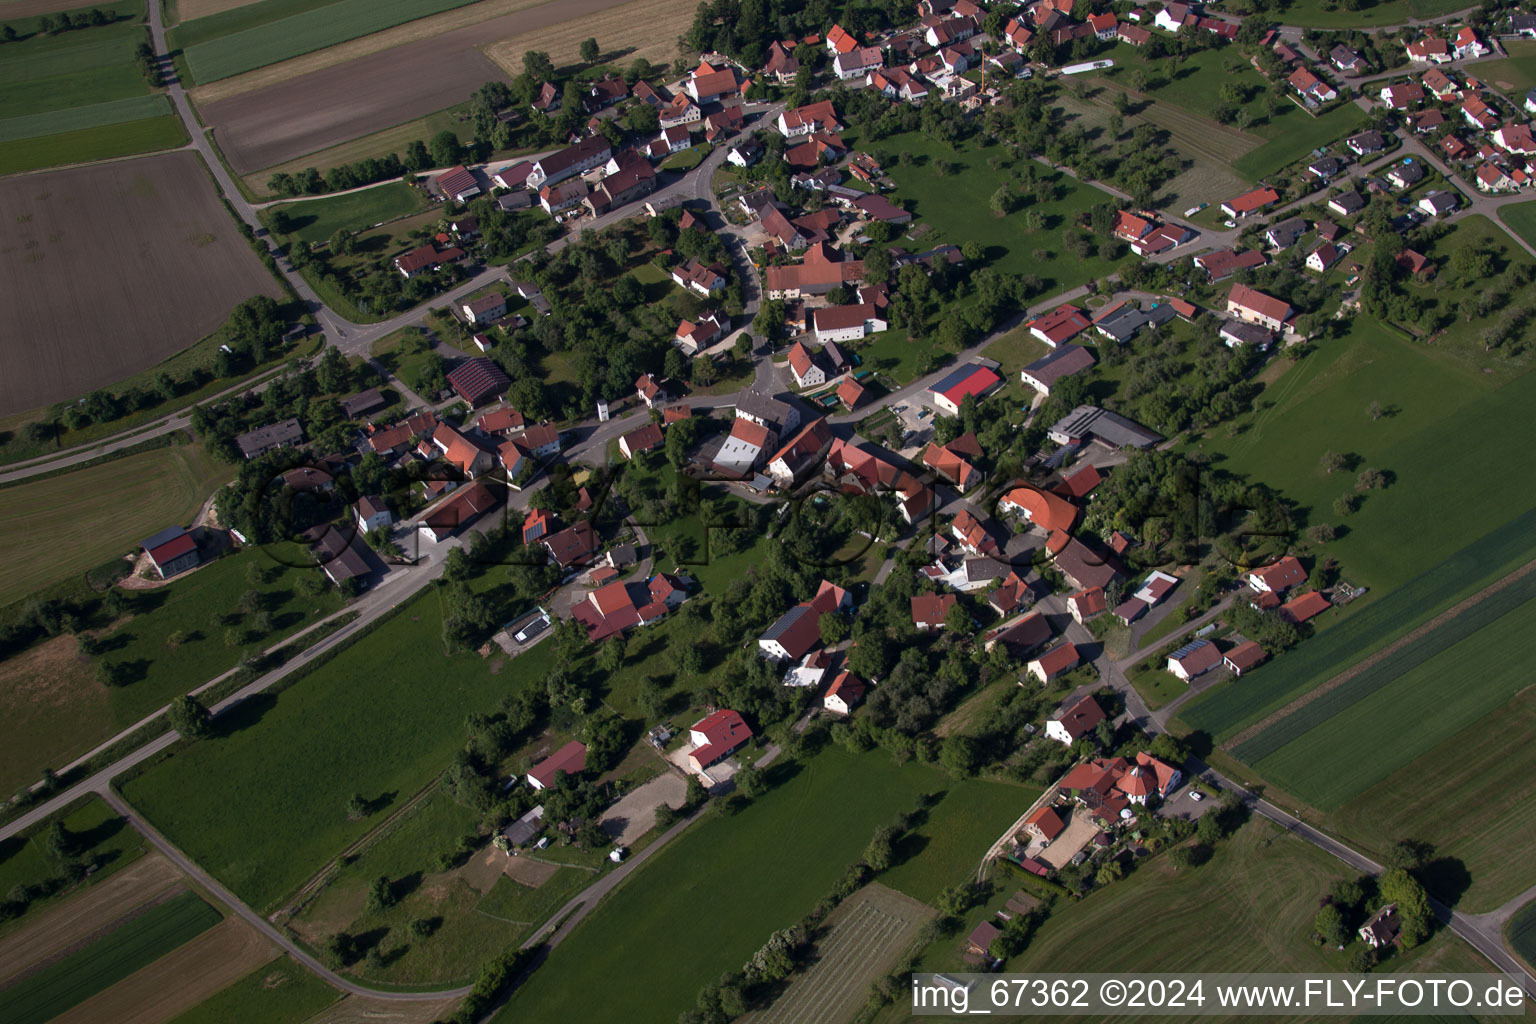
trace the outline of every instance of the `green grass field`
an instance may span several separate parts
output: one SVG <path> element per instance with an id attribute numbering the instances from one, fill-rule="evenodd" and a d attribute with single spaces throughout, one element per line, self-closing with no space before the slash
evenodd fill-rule
<path id="1" fill-rule="evenodd" d="M 316 9 L 309 9 L 218 36 L 201 43 L 185 44 L 186 59 L 196 83 L 208 83 L 325 48 L 433 14 L 459 7 L 475 0 L 338 0 Z M 182 30 L 187 34 L 196 36 L 195 21 Z M 262 12 L 251 12 L 253 20 Z"/>
<path id="2" fill-rule="evenodd" d="M 93 795 L 65 810 L 61 818 L 66 828 L 81 837 L 82 858 L 98 860 L 100 868 L 80 883 L 49 898 L 33 902 L 25 915 L 1 926 L 0 930 L 8 930 L 34 920 L 38 912 L 82 887 L 96 884 L 144 854 L 147 848 L 141 836 L 131 828 L 100 798 Z M 10 893 L 16 886 L 41 884 L 58 874 L 60 866 L 48 853 L 45 844 L 47 827 L 39 826 L 22 834 L 0 841 L 0 892 Z"/>
<path id="3" fill-rule="evenodd" d="M 134 49 L 145 37 L 142 25 L 146 9 L 143 0 L 125 0 L 98 5 L 102 11 L 119 19 L 110 24 L 42 35 L 37 32 L 37 18 L 9 22 L 23 35 L 0 48 L 0 78 L 7 86 L 0 98 L 0 119 L 150 94 L 150 87 L 134 62 Z"/>
<path id="4" fill-rule="evenodd" d="M 1287 791 L 1324 810 L 1332 810 L 1506 702 L 1529 683 L 1530 640 L 1536 636 L 1536 603 L 1530 600 L 1430 658 L 1412 658 L 1412 668 L 1364 696 L 1356 696 L 1352 684 L 1337 688 L 1291 717 L 1305 722 L 1292 728 L 1289 718 L 1271 729 L 1290 735 L 1316 719 L 1322 719 L 1266 755 L 1240 747 L 1234 752 Z M 1269 738 L 1267 731 L 1250 744 L 1257 747 Z M 1453 692 L 1446 693 L 1449 680 L 1456 680 Z M 1334 694 L 1348 694 L 1335 703 Z"/>
<path id="5" fill-rule="evenodd" d="M 1410 19 L 1425 19 L 1443 16 L 1464 8 L 1460 0 L 1381 0 L 1359 4 L 1355 10 L 1348 10 L 1334 0 L 1294 0 L 1282 7 L 1269 9 L 1282 24 L 1324 29 L 1347 28 L 1369 28 L 1407 23 Z M 1234 10 L 1244 10 L 1241 5 Z"/>
<path id="6" fill-rule="evenodd" d="M 280 210 L 287 214 L 292 229 L 284 238 L 295 238 L 308 243 L 325 242 L 338 230 L 361 231 L 384 222 L 419 212 L 428 204 L 424 195 L 403 182 L 395 181 L 357 192 L 278 205 L 264 211 L 263 222 L 270 225 L 272 214 Z"/>
<path id="7" fill-rule="evenodd" d="M 244 649 L 264 648 L 341 607 L 344 598 L 332 587 L 313 597 L 299 593 L 297 582 L 317 569 L 284 568 L 260 550 L 225 557 L 140 598 L 144 609 L 101 637 L 106 650 L 100 657 L 130 667 L 135 678 L 128 685 L 107 689 L 95 679 L 96 660 L 77 656 L 74 638 L 61 637 L 0 664 L 0 793 L 37 779 L 43 767 L 58 768 L 150 714 L 176 696 L 196 688 L 237 665 Z M 227 630 L 249 630 L 254 616 L 237 612 L 236 605 L 248 589 L 263 593 L 272 628 L 268 633 L 231 645 Z M 247 575 L 256 565 L 278 574 L 271 582 L 255 586 Z M 174 648 L 168 639 L 179 631 L 185 636 Z"/>
<path id="8" fill-rule="evenodd" d="M 941 891 L 973 874 L 985 852 L 1042 792 L 1037 787 L 975 779 L 950 784 L 939 804 L 927 810 L 927 819 L 897 846 L 897 856 L 902 859 L 879 878 L 881 883 L 931 905 Z"/>
<path id="9" fill-rule="evenodd" d="M 179 119 L 173 115 L 157 117 L 65 132 L 28 139 L 25 145 L 0 146 L 0 176 L 44 168 L 178 148 L 186 144 L 187 135 Z"/>
<path id="10" fill-rule="evenodd" d="M 100 103 L 14 117 L 0 121 L 0 142 L 10 142 L 171 115 L 170 103 L 162 93 L 108 101 Z"/>
<path id="11" fill-rule="evenodd" d="M 1275 133 L 1266 143 L 1239 158 L 1232 166 L 1235 171 L 1254 180 L 1258 180 L 1298 160 L 1316 148 L 1340 141 L 1368 123 L 1368 115 L 1354 104 L 1346 102 L 1319 116 L 1313 117 L 1292 105 L 1290 114 L 1277 115 L 1266 127 Z"/>
<path id="12" fill-rule="evenodd" d="M 1532 902 L 1520 910 L 1510 921 L 1506 928 L 1506 933 L 1509 943 L 1518 955 L 1524 959 L 1526 963 L 1536 969 L 1536 902 Z"/>
<path id="13" fill-rule="evenodd" d="M 0 489 L 0 549 L 12 553 L 4 583 L 0 585 L 0 605 L 16 601 L 45 585 L 86 570 L 133 549 L 140 540 L 171 524 L 188 525 L 204 500 L 234 475 L 231 467 L 216 464 L 199 446 L 183 445 L 144 452 L 71 473 Z M 31 543 L 42 535 L 50 539 L 47 545 Z"/>
<path id="14" fill-rule="evenodd" d="M 413 794 L 446 767 L 463 740 L 466 714 L 489 711 L 501 697 L 543 677 L 554 657 L 552 644 L 541 645 L 511 662 L 465 654 L 444 658 L 441 642 L 441 609 L 437 590 L 430 589 L 413 599 L 382 629 L 342 653 L 275 698 L 253 700 L 244 714 L 235 714 L 229 735 L 187 748 L 123 786 L 127 797 L 180 847 L 254 907 L 268 910 L 377 821 L 348 821 L 344 806 L 353 792 L 392 807 Z"/>
<path id="15" fill-rule="evenodd" d="M 263 966 L 192 1009 L 175 1018 L 170 1024 L 225 1024 L 236 1019 L 243 1024 L 300 1024 L 337 1000 L 338 994 L 324 982 L 285 956 Z"/>
<path id="16" fill-rule="evenodd" d="M 0 1016 L 10 1024 L 41 1024 L 126 977 L 220 922 L 220 914 L 193 892 L 186 892 L 141 914 L 105 936 L 38 971 L 0 993 Z"/>
<path id="17" fill-rule="evenodd" d="M 1004 274 L 1032 274 L 1039 277 L 1047 292 L 1068 289 L 1111 272 L 1115 264 L 1100 259 L 1094 251 L 1081 260 L 1063 255 L 1062 231 L 1094 206 L 1112 199 L 1107 194 L 1029 160 L 1014 161 L 1002 147 L 979 148 L 973 140 L 955 150 L 919 132 L 892 135 L 872 144 L 872 149 L 887 156 L 882 162 L 897 185 L 889 197 L 913 211 L 916 223 L 931 228 L 917 240 L 898 236 L 892 243 L 917 251 L 947 243 L 959 245 L 972 240 L 984 247 L 988 266 Z M 1003 218 L 994 217 L 989 207 L 990 196 L 1005 182 L 1016 183 L 1028 172 L 1055 185 L 1059 196 L 1044 204 L 1026 203 L 1023 208 Z M 1025 228 L 1025 212 L 1036 209 L 1045 215 L 1045 227 L 1032 233 Z M 915 161 L 904 167 L 893 158 L 896 153 L 911 153 Z M 955 164 L 953 173 L 940 175 L 939 163 Z M 995 171 L 988 161 L 996 156 L 1003 162 Z"/>
<path id="18" fill-rule="evenodd" d="M 477 915 L 490 917 L 519 926 L 516 941 L 525 939 L 545 923 L 568 901 L 590 885 L 597 876 L 576 866 L 562 867 L 548 882 L 534 890 L 505 877 L 499 878 L 492 889 L 473 908 Z"/>
<path id="19" fill-rule="evenodd" d="M 291 16 L 321 9 L 336 2 L 336 0 L 259 0 L 179 23 L 168 31 L 168 41 L 173 48 L 186 49 L 225 36 L 263 26 Z"/>
<path id="20" fill-rule="evenodd" d="M 1498 210 L 1499 219 L 1529 244 L 1536 245 L 1536 201 L 1500 206 Z"/>
<path id="21" fill-rule="evenodd" d="M 732 818 L 706 818 L 658 853 L 639 875 L 613 892 L 511 999 L 496 1021 L 585 1019 L 590 1021 L 671 1022 L 693 1003 L 699 988 L 746 961 L 774 930 L 794 923 L 831 889 L 848 865 L 860 856 L 874 829 L 910 807 L 918 794 L 947 788 L 949 780 L 934 768 L 913 763 L 899 768 L 883 752 L 855 755 L 829 748 L 801 768 L 799 772 Z M 585 983 L 591 978 L 605 979 L 601 987 Z"/>
<path id="22" fill-rule="evenodd" d="M 1162 668 L 1153 670 L 1136 672 L 1130 676 L 1131 683 L 1150 710 L 1156 710 L 1189 690 L 1189 685 Z"/>
<path id="23" fill-rule="evenodd" d="M 1453 863 L 1445 874 L 1448 899 L 1460 896 L 1455 906 L 1463 912 L 1478 913 L 1492 910 L 1536 883 L 1536 872 L 1525 857 L 1511 856 L 1509 851 L 1536 848 L 1536 824 L 1528 810 L 1529 779 L 1536 776 L 1536 748 L 1528 741 L 1536 727 L 1536 690 L 1528 690 L 1324 816 L 1323 824 L 1332 832 L 1380 860 L 1386 857 L 1393 842 L 1405 835 L 1435 844 L 1437 858 L 1459 863 L 1471 880 L 1463 895 Z"/>
<path id="24" fill-rule="evenodd" d="M 446 790 L 436 789 L 402 821 L 354 861 L 347 864 L 289 926 L 316 945 L 338 927 L 352 934 L 377 935 L 384 965 L 376 970 L 359 963 L 353 970 L 363 977 L 388 985 L 449 985 L 471 980 L 481 962 L 520 939 L 530 928 L 512 913 L 476 914 L 482 896 L 455 870 L 439 871 L 436 856 L 452 851 L 461 835 L 474 834 L 480 816 L 455 801 Z M 555 897 L 555 908 L 594 876 L 591 872 L 568 867 L 538 891 L 525 889 L 505 877 L 498 882 L 527 893 Z M 373 913 L 363 910 L 370 881 L 382 874 L 397 884 L 400 900 L 388 910 Z M 438 922 L 429 937 L 415 937 L 407 927 L 414 918 Z"/>
<path id="25" fill-rule="evenodd" d="M 1488 582 L 1531 557 L 1536 517 L 1535 510 L 1512 520 L 1410 580 L 1397 584 L 1383 597 L 1333 625 L 1286 654 L 1244 675 L 1240 680 L 1214 688 L 1181 711 L 1179 717 L 1191 727 L 1209 732 L 1219 743 L 1385 645 L 1391 639 L 1431 617 L 1438 610 L 1474 593 Z"/>

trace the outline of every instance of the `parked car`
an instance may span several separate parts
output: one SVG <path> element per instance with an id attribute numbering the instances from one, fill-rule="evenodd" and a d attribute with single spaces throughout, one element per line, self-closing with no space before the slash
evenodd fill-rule
<path id="1" fill-rule="evenodd" d="M 1204 799 L 1204 794 L 1198 790 L 1191 790 L 1189 794 L 1191 800 L 1198 803 Z"/>

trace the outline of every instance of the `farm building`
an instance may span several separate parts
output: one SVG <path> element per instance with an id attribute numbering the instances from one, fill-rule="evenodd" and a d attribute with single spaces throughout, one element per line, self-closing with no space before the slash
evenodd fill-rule
<path id="1" fill-rule="evenodd" d="M 526 777 L 529 784 L 535 790 L 547 789 L 555 783 L 557 771 L 573 775 L 585 770 L 586 746 L 579 741 L 572 740 L 531 768 Z"/>
<path id="2" fill-rule="evenodd" d="M 194 537 L 180 526 L 171 526 L 144 540 L 140 547 L 150 559 L 160 577 L 164 580 L 194 567 L 201 561 Z"/>

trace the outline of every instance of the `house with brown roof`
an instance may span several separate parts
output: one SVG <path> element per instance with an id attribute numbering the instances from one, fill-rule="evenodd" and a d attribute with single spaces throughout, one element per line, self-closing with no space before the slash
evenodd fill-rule
<path id="1" fill-rule="evenodd" d="M 1221 210 L 1230 218 L 1243 218 L 1262 211 L 1278 201 L 1280 195 L 1273 188 L 1261 187 L 1236 197 L 1221 204 Z"/>
<path id="2" fill-rule="evenodd" d="M 472 408 L 484 404 L 504 394 L 512 382 L 500 366 L 489 359 L 478 357 L 464 361 L 447 374 L 446 383 Z"/>
<path id="3" fill-rule="evenodd" d="M 1167 660 L 1167 671 L 1183 681 L 1188 682 L 1221 664 L 1222 656 L 1214 643 L 1205 639 L 1196 639 L 1180 647 L 1170 654 Z"/>
<path id="4" fill-rule="evenodd" d="M 946 628 L 945 619 L 950 609 L 956 605 L 958 598 L 953 592 L 940 595 L 922 594 L 910 597 L 911 614 L 914 627 L 921 632 Z"/>
<path id="5" fill-rule="evenodd" d="M 1045 737 L 1069 746 L 1079 739 L 1092 733 L 1100 723 L 1108 720 L 1102 708 L 1092 695 L 1085 695 L 1046 721 Z"/>
<path id="6" fill-rule="evenodd" d="M 1105 612 L 1107 606 L 1104 591 L 1099 587 L 1092 587 L 1069 595 L 1066 599 L 1068 610 L 1074 620 L 1081 625 Z"/>
<path id="7" fill-rule="evenodd" d="M 864 699 L 868 686 L 863 680 L 845 669 L 835 677 L 823 698 L 823 708 L 832 713 L 846 716 Z"/>
<path id="8" fill-rule="evenodd" d="M 1277 332 L 1283 330 L 1285 323 L 1293 314 L 1292 308 L 1286 303 L 1245 285 L 1237 284 L 1232 287 L 1227 300 L 1227 312 L 1244 321 L 1257 324 Z"/>
<path id="9" fill-rule="evenodd" d="M 1382 907 L 1361 926 L 1357 933 L 1362 941 L 1375 950 L 1391 945 L 1397 941 L 1401 933 L 1401 923 L 1396 903 L 1390 903 Z"/>
<path id="10" fill-rule="evenodd" d="M 584 770 L 587 750 L 585 744 L 573 740 L 531 768 L 526 777 L 529 784 L 534 790 L 543 790 L 555 785 L 557 773 L 572 775 L 578 774 Z"/>
<path id="11" fill-rule="evenodd" d="M 466 477 L 474 478 L 490 470 L 494 462 L 492 454 L 478 445 L 446 423 L 439 423 L 433 433 L 432 444 L 442 455 L 444 459 L 455 467 Z"/>
<path id="12" fill-rule="evenodd" d="M 1043 806 L 1034 811 L 1025 819 L 1024 829 L 1033 835 L 1048 842 L 1052 841 L 1065 830 L 1066 826 L 1052 806 Z"/>
<path id="13" fill-rule="evenodd" d="M 1304 623 L 1332 606 L 1326 596 L 1316 591 L 1309 591 L 1293 597 L 1280 606 L 1279 612 L 1281 616 L 1296 624 Z"/>
<path id="14" fill-rule="evenodd" d="M 825 417 L 818 417 L 803 428 L 768 461 L 768 473 L 779 487 L 788 487 L 802 478 L 819 464 L 828 451 L 832 442 L 831 428 Z"/>
<path id="15" fill-rule="evenodd" d="M 1019 516 L 1047 533 L 1069 530 L 1076 521 L 1078 510 L 1071 502 L 1047 491 L 1026 484 L 1009 490 L 999 501 L 999 510 L 1004 513 Z"/>
<path id="16" fill-rule="evenodd" d="M 543 543 L 554 561 L 562 570 L 573 566 L 587 564 L 599 549 L 599 539 L 590 522 L 584 520 L 543 538 Z"/>
<path id="17" fill-rule="evenodd" d="M 1038 680 L 1042 685 L 1046 685 L 1076 668 L 1081 662 L 1081 654 L 1072 642 L 1063 642 L 1029 662 L 1026 667 L 1027 674 Z"/>
<path id="18" fill-rule="evenodd" d="M 995 630 L 986 636 L 983 646 L 984 650 L 989 653 L 1000 644 L 1010 658 L 1021 659 L 1027 657 L 1051 639 L 1052 631 L 1048 618 L 1036 610 L 1027 614 L 1013 623 Z"/>
<path id="19" fill-rule="evenodd" d="M 469 525 L 499 503 L 499 498 L 483 481 L 477 480 L 468 486 L 455 490 L 454 495 L 423 518 L 421 526 L 436 544 L 454 535 L 461 527 Z"/>
<path id="20" fill-rule="evenodd" d="M 1248 572 L 1245 577 L 1247 584 L 1257 592 L 1282 594 L 1287 590 L 1306 581 L 1307 575 L 1299 560 L 1293 556 L 1287 555 L 1272 563 Z"/>
<path id="21" fill-rule="evenodd" d="M 677 284 L 705 298 L 723 291 L 726 285 L 723 268 L 718 265 L 705 266 L 695 259 L 691 259 L 686 263 L 671 269 L 671 279 Z"/>
<path id="22" fill-rule="evenodd" d="M 1223 658 L 1223 665 L 1236 676 L 1240 676 L 1245 672 L 1255 667 L 1265 659 L 1266 655 L 1262 647 L 1256 641 L 1248 640 L 1227 651 Z"/>
<path id="23" fill-rule="evenodd" d="M 619 443 L 620 450 L 626 459 L 633 461 L 638 454 L 651 451 L 661 447 L 664 442 L 661 428 L 654 423 L 648 423 L 621 436 Z"/>
<path id="24" fill-rule="evenodd" d="M 983 479 L 983 474 L 969 460 L 980 456 L 981 452 L 973 434 L 966 434 L 942 446 L 931 442 L 924 451 L 922 458 L 924 464 L 963 493 Z"/>
<path id="25" fill-rule="evenodd" d="M 1124 575 L 1117 563 L 1090 548 L 1077 538 L 1069 536 L 1065 531 L 1058 530 L 1053 532 L 1047 540 L 1046 551 L 1053 556 L 1053 563 L 1072 587 L 1080 590 L 1105 586 Z"/>

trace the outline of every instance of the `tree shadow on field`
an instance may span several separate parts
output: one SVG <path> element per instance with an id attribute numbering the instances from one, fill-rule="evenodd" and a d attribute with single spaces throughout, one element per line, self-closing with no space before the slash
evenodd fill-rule
<path id="1" fill-rule="evenodd" d="M 893 845 L 890 862 L 891 866 L 899 865 L 914 858 L 923 852 L 931 842 L 930 838 L 912 831 L 908 831 Z"/>
<path id="2" fill-rule="evenodd" d="M 121 832 L 127 822 L 121 817 L 112 817 L 101 822 L 89 829 L 75 834 L 81 849 L 89 849 L 105 842 Z"/>
<path id="3" fill-rule="evenodd" d="M 277 705 L 277 696 L 266 693 L 258 693 L 247 697 L 218 715 L 213 722 L 218 737 L 227 737 L 259 723 L 268 711 Z"/>
<path id="4" fill-rule="evenodd" d="M 1470 887 L 1473 880 L 1464 863 L 1458 858 L 1441 856 L 1424 864 L 1417 872 L 1427 890 L 1449 906 L 1454 907 Z"/>
<path id="5" fill-rule="evenodd" d="M 394 900 L 398 902 L 413 893 L 420 887 L 424 874 L 418 869 L 390 882 L 390 889 Z"/>

